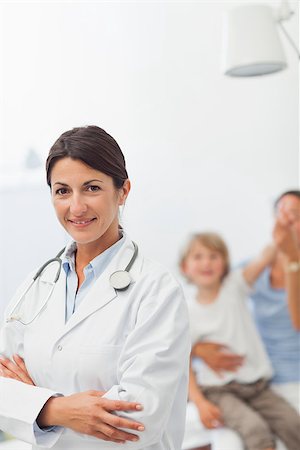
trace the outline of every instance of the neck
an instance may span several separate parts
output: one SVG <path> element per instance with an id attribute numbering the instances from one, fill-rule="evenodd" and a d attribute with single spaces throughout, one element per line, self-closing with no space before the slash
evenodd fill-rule
<path id="1" fill-rule="evenodd" d="M 201 303 L 206 304 L 213 303 L 217 297 L 220 289 L 221 283 L 217 283 L 217 284 L 207 287 L 202 287 L 204 286 L 198 287 L 197 301 Z"/>
<path id="2" fill-rule="evenodd" d="M 84 244 L 77 243 L 76 260 L 76 267 L 80 268 L 84 268 L 87 264 L 110 247 L 117 242 L 120 238 L 119 230 L 118 229 L 113 233 L 109 233 L 109 235 L 104 234 L 101 238 L 97 240 L 90 243 Z"/>
<path id="3" fill-rule="evenodd" d="M 270 269 L 270 282 L 272 287 L 277 288 L 285 288 L 285 282 L 286 284 L 284 266 L 286 262 L 286 260 L 285 256 L 281 253 L 277 253 L 274 261 Z"/>

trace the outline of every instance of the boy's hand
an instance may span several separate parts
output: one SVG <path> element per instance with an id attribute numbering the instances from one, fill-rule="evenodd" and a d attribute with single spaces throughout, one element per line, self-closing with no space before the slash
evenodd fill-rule
<path id="1" fill-rule="evenodd" d="M 222 417 L 222 414 L 220 410 L 217 406 L 205 399 L 198 405 L 197 405 L 200 418 L 204 426 L 209 429 L 214 429 L 220 427 L 222 427 L 224 424 Z"/>

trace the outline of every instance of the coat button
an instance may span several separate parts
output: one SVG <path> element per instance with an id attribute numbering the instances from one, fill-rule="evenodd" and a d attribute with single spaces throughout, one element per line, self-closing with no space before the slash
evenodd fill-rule
<path id="1" fill-rule="evenodd" d="M 58 345 L 57 348 L 58 351 L 62 351 L 62 348 L 64 348 L 60 345 Z"/>

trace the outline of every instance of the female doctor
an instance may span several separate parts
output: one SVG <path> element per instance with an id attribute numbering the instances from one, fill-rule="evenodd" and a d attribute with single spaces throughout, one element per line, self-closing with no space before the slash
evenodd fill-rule
<path id="1" fill-rule="evenodd" d="M 179 286 L 170 273 L 159 265 L 143 257 L 137 247 L 123 231 L 118 222 L 119 206 L 124 204 L 130 190 L 124 157 L 116 141 L 102 129 L 94 126 L 73 129 L 62 134 L 51 149 L 46 163 L 47 181 L 50 187 L 53 205 L 59 221 L 72 239 L 62 253 L 48 263 L 36 274 L 34 283 L 31 275 L 18 290 L 7 309 L 5 322 L 1 330 L 0 349 L 0 428 L 20 439 L 33 444 L 33 449 L 50 448 L 57 450 L 109 450 L 123 442 L 128 449 L 180 450 L 183 435 L 188 373 L 189 338 L 186 306 Z"/>

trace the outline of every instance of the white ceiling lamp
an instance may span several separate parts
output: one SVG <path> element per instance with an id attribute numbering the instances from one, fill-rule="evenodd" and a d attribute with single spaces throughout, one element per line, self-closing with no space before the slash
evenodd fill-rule
<path id="1" fill-rule="evenodd" d="M 299 57 L 299 50 L 290 37 L 283 26 L 282 21 L 289 19 L 293 14 L 289 6 L 287 1 L 282 1 L 281 6 L 278 10 L 273 10 L 270 6 L 261 4 L 248 4 L 234 8 L 226 13 L 224 24 L 224 34 L 223 71 L 226 75 L 236 77 L 245 77 L 256 76 L 274 73 L 284 69 L 287 67 L 286 59 L 280 39 L 277 26 L 279 25 L 289 41 L 296 51 Z"/>

